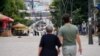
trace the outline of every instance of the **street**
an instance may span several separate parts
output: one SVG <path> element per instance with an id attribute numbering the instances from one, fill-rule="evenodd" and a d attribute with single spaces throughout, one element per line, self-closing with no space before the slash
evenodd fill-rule
<path id="1" fill-rule="evenodd" d="M 0 37 L 0 56 L 39 56 L 37 55 L 38 53 L 38 47 L 40 39 L 40 37 L 36 36 L 32 37 L 34 36 L 22 36 L 22 38 L 18 38 L 17 36 L 14 36 L 10 37 Z M 82 44 L 83 52 L 83 56 L 100 56 L 100 46 L 98 45 L 98 41 L 97 37 L 94 37 L 94 45 L 88 45 L 88 37 L 86 36 L 81 36 Z M 60 56 L 62 56 L 61 53 Z"/>

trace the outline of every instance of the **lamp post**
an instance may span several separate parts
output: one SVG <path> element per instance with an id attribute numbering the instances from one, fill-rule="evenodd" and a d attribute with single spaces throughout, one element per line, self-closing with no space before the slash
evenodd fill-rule
<path id="1" fill-rule="evenodd" d="M 88 20 L 89 24 L 89 44 L 93 44 L 93 40 L 92 33 L 92 20 L 91 16 Z"/>
<path id="2" fill-rule="evenodd" d="M 93 0 L 88 0 L 88 30 L 89 38 L 89 42 L 87 43 L 92 44 L 93 44 L 93 40 L 92 33 L 92 17 L 93 15 L 92 10 L 93 4 Z"/>

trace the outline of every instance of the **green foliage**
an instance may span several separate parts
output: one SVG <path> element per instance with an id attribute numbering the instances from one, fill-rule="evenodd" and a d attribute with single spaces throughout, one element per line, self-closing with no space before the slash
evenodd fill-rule
<path id="1" fill-rule="evenodd" d="M 53 10 L 51 9 L 55 10 L 50 12 L 52 13 L 51 14 L 53 17 L 52 22 L 54 23 L 55 27 L 60 27 L 62 22 L 61 23 L 62 19 L 61 21 L 61 15 L 60 4 L 59 5 L 60 0 L 54 0 L 52 4 L 50 5 L 50 9 Z"/>
<path id="2" fill-rule="evenodd" d="M 14 19 L 14 24 L 18 22 L 28 25 L 29 20 L 24 19 L 25 14 L 24 16 L 25 13 L 20 13 L 19 10 L 21 10 L 25 9 L 24 2 L 24 0 L 0 0 L 0 6 L 1 4 L 0 8 L 0 12 L 7 16 L 8 16 Z"/>
<path id="3" fill-rule="evenodd" d="M 0 8 L 0 12 L 3 13 L 4 15 L 7 15 L 7 16 L 14 18 L 13 15 L 15 15 L 21 17 L 19 16 L 19 9 L 24 9 L 24 3 L 23 3 L 23 0 L 1 0 L 1 2 L 2 3 Z M 2 5 L 4 5 L 2 6 Z M 3 3 L 2 2 L 3 2 Z"/>
<path id="4" fill-rule="evenodd" d="M 76 24 L 81 24 L 82 23 L 82 19 L 83 20 L 87 21 L 88 15 L 87 11 L 88 13 L 88 0 L 73 0 L 73 4 L 72 2 L 71 4 L 72 0 L 53 0 L 52 4 L 49 6 L 52 7 L 53 6 L 56 12 L 51 13 L 53 12 L 50 13 L 52 14 L 54 19 L 52 20 L 57 27 L 61 26 L 62 25 L 62 21 L 61 18 L 64 13 L 67 13 L 72 14 L 73 19 L 74 20 L 73 23 Z M 73 5 L 71 8 L 72 3 Z M 51 9 L 52 9 L 52 8 L 51 7 Z M 80 9 L 79 10 L 79 8 L 80 8 Z M 71 9 L 72 9 L 72 10 L 71 11 Z M 72 13 L 72 12 L 73 12 L 74 13 Z M 59 26 L 59 24 L 60 24 L 60 25 Z"/>
<path id="5" fill-rule="evenodd" d="M 28 26 L 34 21 L 26 19 L 18 18 L 20 19 L 15 19 L 14 24 L 18 23 L 19 22 Z"/>
<path id="6" fill-rule="evenodd" d="M 80 7 L 78 10 L 77 8 L 74 12 L 73 10 L 73 24 L 77 24 L 76 25 L 80 24 L 84 21 L 83 17 L 85 16 L 80 13 L 81 11 Z"/>

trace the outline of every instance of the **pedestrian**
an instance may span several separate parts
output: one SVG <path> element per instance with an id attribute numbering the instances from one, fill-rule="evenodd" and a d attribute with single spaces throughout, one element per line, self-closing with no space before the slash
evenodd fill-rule
<path id="1" fill-rule="evenodd" d="M 76 56 L 76 50 L 77 46 L 76 48 L 76 42 L 77 42 L 79 46 L 79 50 L 80 54 L 82 54 L 82 50 L 81 43 L 79 35 L 78 29 L 75 25 L 71 24 L 70 17 L 70 15 L 68 14 L 64 14 L 62 18 L 62 19 L 64 23 L 64 24 L 59 30 L 58 35 L 60 40 L 62 44 L 62 50 L 63 56 Z"/>
<path id="2" fill-rule="evenodd" d="M 87 28 L 86 23 L 87 22 L 83 21 L 82 26 L 82 32 L 84 36 L 86 33 L 86 26 Z"/>
<path id="3" fill-rule="evenodd" d="M 46 30 L 47 34 L 43 35 L 40 42 L 39 47 L 39 51 L 38 56 L 58 56 L 59 52 L 60 52 L 60 48 L 61 44 L 59 39 L 56 35 L 52 34 L 53 28 L 54 27 L 48 26 L 47 25 Z M 56 47 L 57 47 L 57 48 L 56 49 Z"/>

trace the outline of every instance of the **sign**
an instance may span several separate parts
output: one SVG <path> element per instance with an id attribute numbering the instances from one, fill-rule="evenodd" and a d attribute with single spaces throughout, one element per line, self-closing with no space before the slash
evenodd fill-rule
<path id="1" fill-rule="evenodd" d="M 100 4 L 97 4 L 96 8 L 99 10 L 100 10 Z"/>

